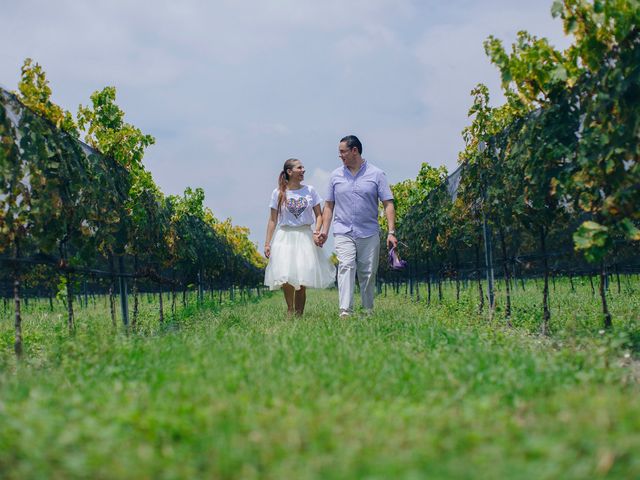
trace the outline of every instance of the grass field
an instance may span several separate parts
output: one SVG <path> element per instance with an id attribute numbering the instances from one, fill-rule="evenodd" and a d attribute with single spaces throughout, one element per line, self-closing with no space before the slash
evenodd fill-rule
<path id="1" fill-rule="evenodd" d="M 0 331 L 0 477 L 10 479 L 41 478 L 257 478 L 292 479 L 319 478 L 520 478 L 543 479 L 640 478 L 640 371 L 638 367 L 640 294 L 638 280 L 626 280 L 620 295 L 612 289 L 610 300 L 615 329 L 600 333 L 599 301 L 583 283 L 573 293 L 565 282 L 559 282 L 551 298 L 553 335 L 543 338 L 536 334 L 541 317 L 539 292 L 533 281 L 515 293 L 513 328 L 504 328 L 500 309 L 493 322 L 477 314 L 475 291 L 470 287 L 456 303 L 449 285 L 441 303 L 435 294 L 430 307 L 390 291 L 378 298 L 374 316 L 337 319 L 336 291 L 311 291 L 304 319 L 286 319 L 280 294 L 226 308 L 187 309 L 162 328 L 153 324 L 153 305 L 149 304 L 141 333 L 114 332 L 104 308 L 78 310 L 76 334 L 69 336 L 62 313 L 33 306 L 25 316 L 25 357 L 17 364 L 12 352 L 12 318 L 3 316 Z"/>

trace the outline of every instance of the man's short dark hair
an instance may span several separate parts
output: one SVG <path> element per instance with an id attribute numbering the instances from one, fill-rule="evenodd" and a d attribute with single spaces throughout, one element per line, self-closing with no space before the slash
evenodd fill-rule
<path id="1" fill-rule="evenodd" d="M 345 142 L 347 146 L 350 150 L 355 147 L 357 148 L 361 156 L 363 149 L 361 142 L 355 135 L 349 135 L 344 137 L 340 140 L 340 143 Z"/>

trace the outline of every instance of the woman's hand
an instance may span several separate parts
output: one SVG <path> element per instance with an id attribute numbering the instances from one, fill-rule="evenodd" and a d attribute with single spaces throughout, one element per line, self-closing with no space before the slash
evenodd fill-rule
<path id="1" fill-rule="evenodd" d="M 314 231 L 313 236 L 315 245 L 321 248 L 322 248 L 326 240 L 326 235 L 322 234 L 320 231 Z"/>
<path id="2" fill-rule="evenodd" d="M 270 258 L 271 249 L 269 244 L 266 244 L 264 250 L 264 254 L 267 259 Z"/>

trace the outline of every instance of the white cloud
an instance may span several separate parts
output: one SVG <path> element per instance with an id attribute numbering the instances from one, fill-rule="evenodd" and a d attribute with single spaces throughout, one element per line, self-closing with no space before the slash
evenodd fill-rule
<path id="1" fill-rule="evenodd" d="M 281 123 L 276 122 L 274 123 L 251 123 L 249 126 L 249 131 L 255 134 L 270 135 L 286 136 L 292 133 L 291 129 L 287 126 Z"/>
<path id="2" fill-rule="evenodd" d="M 313 186 L 319 194 L 325 201 L 326 198 L 326 194 L 329 182 L 331 171 L 326 170 L 321 168 L 314 168 L 311 175 L 306 175 L 305 183 Z"/>

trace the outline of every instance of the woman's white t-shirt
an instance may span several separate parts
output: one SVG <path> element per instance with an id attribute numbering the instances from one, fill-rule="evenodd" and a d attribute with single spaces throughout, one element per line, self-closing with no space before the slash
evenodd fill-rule
<path id="1" fill-rule="evenodd" d="M 294 190 L 286 190 L 286 199 L 284 199 L 278 217 L 278 224 L 286 226 L 298 226 L 311 225 L 315 223 L 315 217 L 313 213 L 313 208 L 321 203 L 321 198 L 312 186 L 304 185 L 300 189 Z M 270 208 L 277 209 L 279 189 L 275 188 L 271 194 Z"/>

